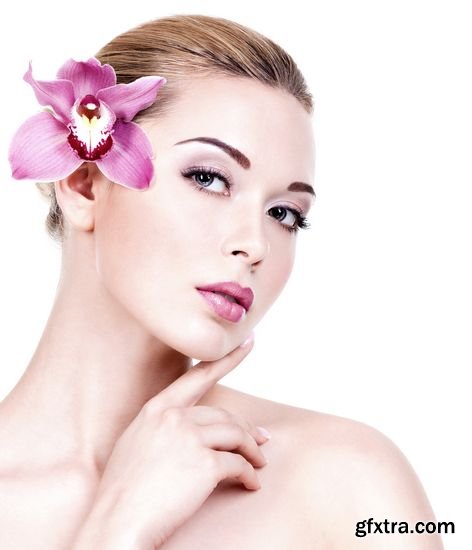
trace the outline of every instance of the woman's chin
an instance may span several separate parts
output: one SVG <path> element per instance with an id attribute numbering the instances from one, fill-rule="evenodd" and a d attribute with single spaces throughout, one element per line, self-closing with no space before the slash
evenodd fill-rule
<path id="1" fill-rule="evenodd" d="M 177 351 L 197 361 L 205 361 L 207 362 L 219 360 L 229 353 L 241 343 L 234 340 L 234 334 L 232 338 L 227 334 L 207 334 L 199 336 L 193 336 L 192 338 L 188 332 L 185 338 L 178 342 L 168 343 Z"/>
<path id="2" fill-rule="evenodd" d="M 222 358 L 238 347 L 249 335 L 252 327 L 245 327 L 243 331 L 238 327 L 225 325 L 217 322 L 211 318 L 198 315 L 188 315 L 184 318 L 168 316 L 166 325 L 155 326 L 151 331 L 156 337 L 172 349 L 181 354 L 198 361 L 216 361 Z"/>
<path id="3" fill-rule="evenodd" d="M 197 354 L 199 355 L 195 354 L 191 357 L 198 361 L 211 362 L 216 361 L 224 357 L 229 352 L 223 353 L 218 352 L 212 353 L 212 350 L 207 350 L 207 351 Z"/>

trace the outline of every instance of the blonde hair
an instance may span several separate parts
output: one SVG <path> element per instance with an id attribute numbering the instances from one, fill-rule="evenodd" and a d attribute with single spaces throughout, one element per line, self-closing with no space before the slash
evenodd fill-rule
<path id="1" fill-rule="evenodd" d="M 269 86 L 287 91 L 297 99 L 310 115 L 313 111 L 313 100 L 303 76 L 291 56 L 272 40 L 249 28 L 230 20 L 202 15 L 174 15 L 149 21 L 116 36 L 94 56 L 103 64 L 108 63 L 115 69 L 118 83 L 128 83 L 142 76 L 153 75 L 164 76 L 168 82 L 159 90 L 157 100 L 148 108 L 138 113 L 132 121 L 137 122 L 162 116 L 169 112 L 186 83 L 199 77 L 230 76 L 251 78 Z M 62 244 L 64 236 L 64 218 L 56 199 L 54 183 L 35 183 L 41 192 L 50 202 L 49 212 L 45 223 L 48 234 Z"/>

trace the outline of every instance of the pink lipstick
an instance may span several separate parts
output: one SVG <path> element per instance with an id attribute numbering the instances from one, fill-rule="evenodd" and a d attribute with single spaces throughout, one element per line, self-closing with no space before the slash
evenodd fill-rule
<path id="1" fill-rule="evenodd" d="M 216 313 L 226 320 L 233 322 L 237 322 L 241 320 L 247 312 L 251 306 L 254 298 L 254 294 L 250 288 L 244 288 L 235 282 L 223 282 L 196 288 L 199 292 Z"/>

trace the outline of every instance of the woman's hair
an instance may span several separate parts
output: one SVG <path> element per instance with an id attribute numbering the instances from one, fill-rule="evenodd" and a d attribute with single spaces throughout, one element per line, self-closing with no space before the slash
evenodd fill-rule
<path id="1" fill-rule="evenodd" d="M 118 83 L 128 83 L 142 76 L 155 75 L 164 76 L 168 82 L 159 90 L 156 100 L 151 106 L 137 113 L 132 121 L 137 122 L 162 116 L 169 112 L 186 84 L 200 77 L 247 77 L 272 87 L 286 91 L 295 97 L 310 115 L 313 111 L 313 100 L 303 76 L 291 56 L 270 39 L 247 27 L 227 19 L 200 15 L 174 15 L 149 21 L 116 36 L 94 56 L 103 64 L 108 63 L 114 68 Z M 62 212 L 57 202 L 53 183 L 40 183 L 35 183 L 44 196 L 48 197 L 50 202 L 49 212 L 45 223 L 48 234 L 62 245 L 64 236 L 64 221 Z"/>

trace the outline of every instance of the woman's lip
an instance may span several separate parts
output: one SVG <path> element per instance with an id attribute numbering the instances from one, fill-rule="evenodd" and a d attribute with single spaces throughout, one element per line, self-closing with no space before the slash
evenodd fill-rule
<path id="1" fill-rule="evenodd" d="M 202 285 L 196 288 L 199 290 L 219 292 L 230 295 L 242 306 L 243 306 L 248 312 L 254 300 L 254 294 L 251 288 L 248 287 L 244 288 L 236 281 L 227 281 L 225 282 L 220 282 L 207 285 Z"/>
<path id="2" fill-rule="evenodd" d="M 246 312 L 245 308 L 237 303 L 230 301 L 220 294 L 214 292 L 197 289 L 200 294 L 219 316 L 226 320 L 233 322 L 238 322 L 245 316 Z"/>

